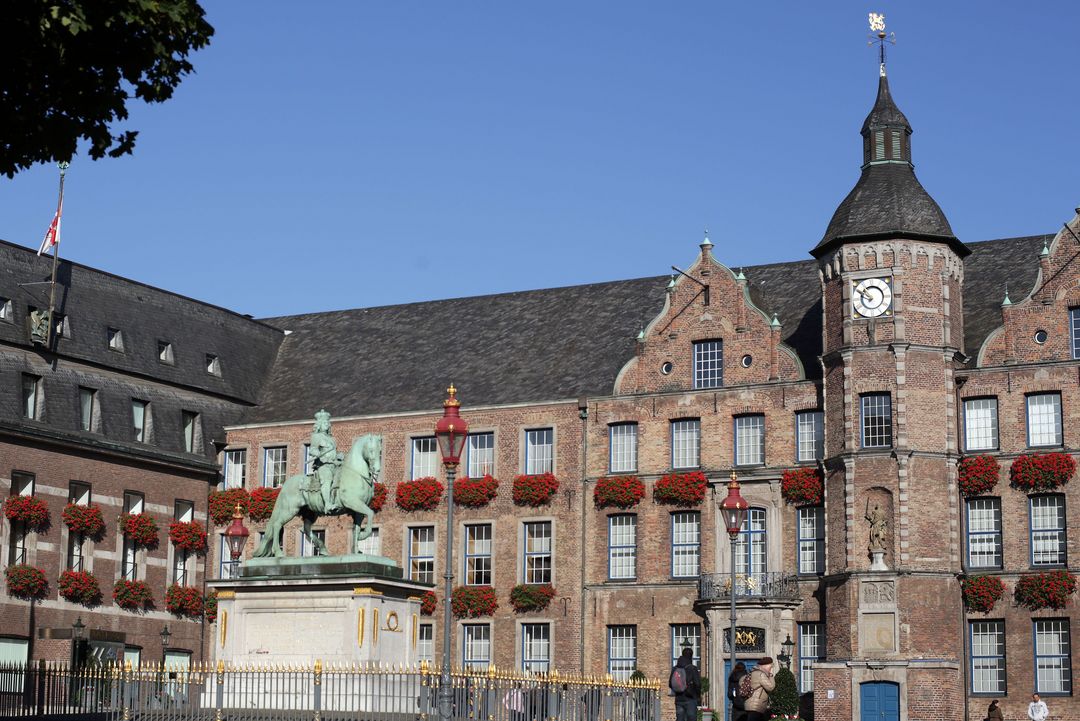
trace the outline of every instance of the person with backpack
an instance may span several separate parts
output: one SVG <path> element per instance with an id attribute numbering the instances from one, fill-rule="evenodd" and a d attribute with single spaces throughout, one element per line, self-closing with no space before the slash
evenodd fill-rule
<path id="1" fill-rule="evenodd" d="M 676 721 L 696 721 L 698 704 L 700 698 L 701 682 L 700 671 L 693 665 L 693 650 L 689 648 L 684 648 L 669 677 L 669 687 L 673 694 L 675 699 Z"/>
<path id="2" fill-rule="evenodd" d="M 740 681 L 740 696 L 745 686 L 748 693 L 745 697 L 744 705 L 746 712 L 745 721 L 768 721 L 770 702 L 769 696 L 775 688 L 775 681 L 772 674 L 773 658 L 764 656 L 750 674 Z"/>
<path id="3" fill-rule="evenodd" d="M 745 715 L 744 703 L 745 701 L 744 697 L 739 694 L 739 685 L 742 678 L 747 675 L 745 664 L 741 661 L 736 663 L 731 673 L 728 678 L 727 689 L 728 698 L 732 705 L 732 717 L 731 721 L 742 721 Z"/>

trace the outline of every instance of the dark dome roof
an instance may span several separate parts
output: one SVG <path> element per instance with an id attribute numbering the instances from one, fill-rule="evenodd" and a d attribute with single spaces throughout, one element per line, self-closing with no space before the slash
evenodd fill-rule
<path id="1" fill-rule="evenodd" d="M 865 135 L 872 127 L 904 127 L 910 131 L 910 125 L 906 117 L 892 99 L 886 76 L 880 75 L 878 93 L 873 108 L 865 120 L 860 132 Z"/>

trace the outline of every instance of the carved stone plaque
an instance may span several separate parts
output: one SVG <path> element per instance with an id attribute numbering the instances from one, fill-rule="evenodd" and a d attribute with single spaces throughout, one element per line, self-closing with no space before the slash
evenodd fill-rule
<path id="1" fill-rule="evenodd" d="M 860 632 L 862 651 L 868 655 L 896 653 L 895 618 L 894 613 L 865 613 L 860 615 Z"/>
<path id="2" fill-rule="evenodd" d="M 863 581 L 861 584 L 860 607 L 895 608 L 896 601 L 895 592 L 895 585 L 893 581 Z"/>

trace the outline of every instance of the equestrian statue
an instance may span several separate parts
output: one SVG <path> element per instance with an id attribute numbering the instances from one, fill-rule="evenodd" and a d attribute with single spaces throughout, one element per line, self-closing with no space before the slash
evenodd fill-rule
<path id="1" fill-rule="evenodd" d="M 255 558 L 284 556 L 280 536 L 285 525 L 298 515 L 303 519 L 303 536 L 322 554 L 329 554 L 323 541 L 311 532 L 312 525 L 320 516 L 350 514 L 354 521 L 352 553 L 358 553 L 359 543 L 371 535 L 374 513 L 369 505 L 374 493 L 374 485 L 381 471 L 382 437 L 370 433 L 357 438 L 347 454 L 339 453 L 331 432 L 330 413 L 322 409 L 316 414 L 309 452 L 312 460 L 312 473 L 291 476 L 282 485 L 266 528 L 265 535 L 253 554 Z"/>

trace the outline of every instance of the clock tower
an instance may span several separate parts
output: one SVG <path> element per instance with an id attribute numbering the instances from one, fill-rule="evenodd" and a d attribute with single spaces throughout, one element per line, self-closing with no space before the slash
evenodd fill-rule
<path id="1" fill-rule="evenodd" d="M 892 98 L 882 55 L 876 100 L 862 127 L 863 162 L 858 182 L 836 210 L 820 243 L 811 252 L 818 262 L 823 304 L 823 389 L 826 435 L 826 557 L 825 606 L 829 609 L 825 660 L 815 668 L 815 714 L 820 718 L 857 720 L 881 708 L 884 718 L 961 718 L 964 706 L 962 607 L 957 574 L 961 572 L 960 521 L 956 484 L 957 424 L 953 370 L 963 352 L 962 317 L 963 259 L 970 252 L 954 235 L 945 215 L 916 178 L 912 161 L 911 126 Z"/>

